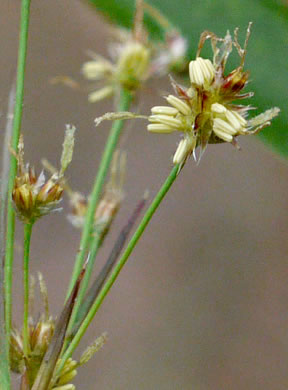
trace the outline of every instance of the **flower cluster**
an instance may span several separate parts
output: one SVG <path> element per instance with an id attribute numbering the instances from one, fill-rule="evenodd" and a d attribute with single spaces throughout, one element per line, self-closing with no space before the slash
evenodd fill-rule
<path id="1" fill-rule="evenodd" d="M 112 60 L 110 60 L 89 51 L 92 60 L 84 63 L 82 69 L 83 76 L 91 81 L 101 82 L 105 85 L 88 95 L 89 102 L 96 102 L 114 95 L 120 87 L 133 92 L 141 87 L 142 83 L 154 75 L 163 75 L 172 70 L 181 71 L 186 67 L 187 63 L 186 56 L 188 44 L 186 40 L 170 23 L 160 12 L 150 5 L 140 0 L 136 2 L 136 9 L 134 21 L 134 28 L 130 31 L 122 29 L 112 29 L 111 31 L 115 39 L 109 48 Z M 161 25 L 166 32 L 165 38 L 164 42 L 151 42 L 148 38 L 148 34 L 143 25 L 143 20 L 144 8 L 147 13 Z"/>
<path id="2" fill-rule="evenodd" d="M 68 125 L 67 124 L 61 159 L 61 168 L 59 172 L 55 172 L 47 182 L 43 170 L 37 178 L 37 176 L 34 169 L 28 164 L 24 165 L 24 147 L 23 136 L 20 136 L 18 147 L 18 152 L 17 156 L 18 164 L 18 174 L 15 179 L 12 197 L 17 213 L 20 219 L 26 223 L 33 223 L 39 218 L 57 209 L 58 205 L 61 200 L 64 188 L 62 181 L 64 172 L 71 161 L 73 152 L 75 127 Z"/>
<path id="3" fill-rule="evenodd" d="M 37 178 L 34 168 L 30 167 L 29 164 L 24 165 L 23 158 L 23 139 L 21 136 L 18 148 L 19 153 L 18 156 L 18 174 L 15 180 L 12 196 L 17 213 L 20 219 L 27 223 L 32 223 L 38 218 L 47 214 L 56 209 L 61 199 L 63 191 L 61 184 L 59 175 L 55 173 L 48 181 L 45 180 L 45 176 L 42 171 Z"/>
<path id="4" fill-rule="evenodd" d="M 27 383 L 32 387 L 41 365 L 43 359 L 54 334 L 55 326 L 55 319 L 49 315 L 48 297 L 46 285 L 41 274 L 39 272 L 39 281 L 40 289 L 45 309 L 45 313 L 41 314 L 40 318 L 35 322 L 31 315 L 29 322 L 28 349 L 28 355 L 25 354 L 24 349 L 22 332 L 15 328 L 12 329 L 10 339 L 10 365 L 13 372 L 20 374 L 25 375 Z M 76 376 L 77 372 L 75 368 L 79 365 L 76 361 L 69 359 L 64 366 L 51 390 L 62 390 L 61 386 L 66 385 L 65 390 L 74 390 L 75 386 L 70 383 L 72 379 Z M 30 305 L 33 306 L 34 288 L 34 278 L 32 278 L 31 292 L 30 297 Z"/>
<path id="5" fill-rule="evenodd" d="M 108 180 L 105 190 L 96 209 L 94 220 L 94 231 L 103 238 L 108 231 L 119 209 L 124 196 L 124 191 L 123 191 L 126 169 L 126 154 L 117 150 L 114 153 L 111 165 L 109 182 Z M 72 191 L 72 190 L 66 186 L 68 195 L 70 199 L 71 212 L 68 216 L 68 220 L 77 228 L 82 228 L 83 226 L 88 206 L 88 200 L 82 193 Z"/>
<path id="6" fill-rule="evenodd" d="M 128 90 L 133 91 L 139 87 L 143 81 L 147 79 L 149 74 L 150 49 L 142 43 L 131 39 L 121 46 L 121 48 L 117 53 L 116 63 L 114 63 L 98 55 L 91 61 L 84 63 L 82 71 L 85 77 L 89 80 L 99 81 L 103 80 L 105 84 L 102 88 L 89 94 L 88 98 L 90 102 L 95 102 L 111 96 L 115 93 L 120 86 Z"/>
<path id="7" fill-rule="evenodd" d="M 190 86 L 185 88 L 172 81 L 177 96 L 171 95 L 165 98 L 169 106 L 157 106 L 152 108 L 152 114 L 149 118 L 148 132 L 169 133 L 176 131 L 182 132 L 184 136 L 179 144 L 173 159 L 174 164 L 183 164 L 192 152 L 196 158 L 195 149 L 200 146 L 200 158 L 208 143 L 228 142 L 237 145 L 236 139 L 237 135 L 247 135 L 254 134 L 270 124 L 271 119 L 278 114 L 279 109 L 275 108 L 268 110 L 264 113 L 252 119 L 248 119 L 247 115 L 251 107 L 236 104 L 235 101 L 253 96 L 253 93 L 240 93 L 247 83 L 249 74 L 243 70 L 247 44 L 250 31 L 249 25 L 245 44 L 243 49 L 239 46 L 236 28 L 234 41 L 228 32 L 224 39 L 217 38 L 213 33 L 204 32 L 200 38 L 199 49 L 195 60 L 190 62 L 189 67 Z M 241 58 L 240 66 L 227 75 L 224 74 L 226 62 L 234 45 L 236 47 Z M 211 38 L 214 55 L 213 62 L 198 56 L 206 38 Z M 218 42 L 222 43 L 221 48 L 216 47 Z"/>
<path id="8" fill-rule="evenodd" d="M 55 319 L 49 313 L 48 298 L 46 285 L 41 274 L 39 272 L 39 281 L 40 289 L 45 309 L 45 311 L 36 322 L 31 315 L 29 322 L 28 355 L 25 354 L 24 349 L 22 332 L 15 328 L 12 329 L 10 337 L 10 365 L 13 372 L 19 374 L 24 375 L 29 388 L 32 388 L 49 345 L 50 345 L 55 329 Z M 57 369 L 61 363 L 61 359 L 58 360 L 54 371 L 49 390 L 75 390 L 75 385 L 70 382 L 74 379 L 77 374 L 77 368 L 87 363 L 94 354 L 102 348 L 107 339 L 107 334 L 103 333 L 84 351 L 78 361 L 68 358 L 60 372 Z M 34 278 L 31 278 L 33 282 L 31 286 L 30 305 L 33 306 L 34 288 Z"/>

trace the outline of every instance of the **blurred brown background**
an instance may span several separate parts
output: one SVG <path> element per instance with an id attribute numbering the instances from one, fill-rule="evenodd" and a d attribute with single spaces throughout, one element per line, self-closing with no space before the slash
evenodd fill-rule
<path id="1" fill-rule="evenodd" d="M 124 390 L 243 390 L 288 390 L 288 336 L 287 205 L 288 173 L 287 164 L 276 157 L 256 139 L 240 139 L 242 151 L 238 152 L 229 145 L 210 147 L 198 167 L 192 160 L 188 163 L 149 227 L 109 295 L 80 346 L 81 351 L 106 329 L 109 335 L 108 343 L 86 366 L 81 368 L 75 383 L 79 389 Z M 38 0 L 32 2 L 30 45 L 28 56 L 23 125 L 26 147 L 26 158 L 38 167 L 43 156 L 57 165 L 61 151 L 65 123 L 74 123 L 78 128 L 75 157 L 68 173 L 71 187 L 89 193 L 94 175 L 109 128 L 109 122 L 96 129 L 92 119 L 113 108 L 111 101 L 94 105 L 87 105 L 87 84 L 80 75 L 81 64 L 87 59 L 85 52 L 88 48 L 106 56 L 107 25 L 86 5 L 75 0 Z M 171 159 L 178 137 L 148 135 L 143 122 L 135 122 L 132 129 L 130 125 L 122 143 L 128 151 L 128 166 L 125 202 L 99 257 L 99 263 L 104 261 L 118 232 L 127 219 L 127 215 L 147 187 L 154 195 L 171 168 Z M 41 270 L 48 284 L 51 310 L 57 316 L 63 302 L 74 258 L 79 242 L 79 233 L 66 221 L 67 202 L 63 202 L 64 212 L 46 217 L 37 223 L 32 240 L 31 267 L 34 272 Z M 4 116 L 9 88 L 15 71 L 20 0 L 0 0 L 0 110 Z M 165 92 L 170 88 L 167 79 L 151 83 L 141 95 L 140 111 L 148 114 L 151 105 L 162 103 L 157 90 Z M 21 320 L 21 254 L 22 226 L 17 224 L 17 254 L 15 266 L 15 322 Z M 57 75 L 69 75 L 80 82 L 83 90 L 79 91 L 49 84 L 49 79 Z M 2 115 L 1 120 L 2 137 L 5 121 Z"/>

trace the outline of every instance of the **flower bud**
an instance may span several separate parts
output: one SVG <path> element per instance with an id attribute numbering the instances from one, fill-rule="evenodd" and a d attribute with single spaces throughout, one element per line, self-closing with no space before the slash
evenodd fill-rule
<path id="1" fill-rule="evenodd" d="M 169 95 L 166 99 L 169 104 L 177 109 L 180 113 L 184 115 L 188 115 L 192 113 L 191 109 L 188 104 L 184 101 L 175 96 L 171 95 Z"/>
<path id="2" fill-rule="evenodd" d="M 178 113 L 178 109 L 173 107 L 163 106 L 156 106 L 151 109 L 152 114 L 157 115 L 169 115 L 174 116 Z"/>
<path id="3" fill-rule="evenodd" d="M 111 86 L 106 86 L 89 94 L 88 97 L 89 102 L 93 103 L 107 98 L 113 95 L 114 91 L 114 88 Z"/>
<path id="4" fill-rule="evenodd" d="M 158 133 L 167 134 L 175 131 L 175 129 L 167 125 L 160 123 L 158 123 L 148 124 L 147 129 L 148 131 L 154 133 Z"/>
<path id="5" fill-rule="evenodd" d="M 177 130 L 181 131 L 181 130 L 183 127 L 182 121 L 178 119 L 170 116 L 168 115 L 153 115 L 148 118 L 149 121 L 163 124 L 168 126 L 175 130 Z"/>
<path id="6" fill-rule="evenodd" d="M 213 80 L 215 75 L 215 71 L 214 67 L 212 63 L 209 59 L 204 59 L 200 57 L 199 57 L 195 60 L 190 62 L 189 67 L 189 71 L 190 79 L 191 83 L 196 85 L 199 87 L 208 87 L 211 83 Z"/>
<path id="7" fill-rule="evenodd" d="M 49 344 L 53 335 L 55 326 L 54 321 L 51 317 L 47 320 L 40 320 L 34 327 L 30 329 L 30 348 L 33 353 L 39 355 L 43 358 L 44 354 L 45 354 Z"/>
<path id="8" fill-rule="evenodd" d="M 89 61 L 83 64 L 82 71 L 84 75 L 87 79 L 94 80 L 100 80 L 106 77 L 111 74 L 113 70 L 113 66 L 110 62 L 102 60 L 103 61 L 99 60 L 100 61 Z"/>
<path id="9" fill-rule="evenodd" d="M 173 163 L 176 164 L 183 164 L 187 158 L 193 151 L 196 145 L 196 137 L 192 136 L 193 137 L 187 137 L 181 140 L 174 155 L 173 159 Z"/>

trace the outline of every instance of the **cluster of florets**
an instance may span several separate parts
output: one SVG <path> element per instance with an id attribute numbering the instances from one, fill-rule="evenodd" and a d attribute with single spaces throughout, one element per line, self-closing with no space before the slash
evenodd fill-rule
<path id="1" fill-rule="evenodd" d="M 47 290 L 44 280 L 41 274 L 39 274 L 39 279 L 40 289 L 45 309 L 45 313 L 41 314 L 40 318 L 36 322 L 31 316 L 29 320 L 28 347 L 28 352 L 24 352 L 23 333 L 14 327 L 11 332 L 10 339 L 10 362 L 11 370 L 18 374 L 25 375 L 25 380 L 31 389 L 39 370 L 43 359 L 54 334 L 55 328 L 55 320 L 49 313 Z M 63 368 L 54 381 L 51 390 L 74 390 L 75 386 L 69 382 L 78 374 L 76 369 L 79 364 L 78 362 L 70 358 L 68 359 Z M 32 278 L 30 301 L 31 306 L 33 306 L 34 288 L 34 278 Z"/>
<path id="2" fill-rule="evenodd" d="M 74 143 L 74 137 L 75 127 L 67 125 L 61 158 L 61 166 L 60 170 L 53 173 L 50 179 L 46 181 L 43 170 L 38 177 L 34 169 L 28 164 L 24 164 L 24 145 L 23 136 L 21 135 L 19 140 L 18 149 L 16 156 L 18 164 L 18 173 L 15 179 L 14 186 L 12 194 L 12 198 L 19 218 L 26 223 L 33 223 L 39 218 L 56 210 L 61 200 L 64 189 L 64 181 L 63 177 L 64 173 L 72 159 Z"/>
<path id="3" fill-rule="evenodd" d="M 166 99 L 170 106 L 157 106 L 152 108 L 152 114 L 149 118 L 148 132 L 169 133 L 179 130 L 184 136 L 179 144 L 173 159 L 174 164 L 183 164 L 192 152 L 196 158 L 195 149 L 200 146 L 200 158 L 208 143 L 228 142 L 237 145 L 236 139 L 237 135 L 247 135 L 254 134 L 270 124 L 271 119 L 279 113 L 278 107 L 271 109 L 253 119 L 248 119 L 247 114 L 251 107 L 236 104 L 235 101 L 253 96 L 253 93 L 240 93 L 247 83 L 249 74 L 243 70 L 247 44 L 250 31 L 249 24 L 244 50 L 240 46 L 237 39 L 237 28 L 233 41 L 228 31 L 225 39 L 219 39 L 212 33 L 206 32 L 202 34 L 196 59 L 190 62 L 189 67 L 190 86 L 186 88 L 172 82 L 177 96 L 169 95 Z M 226 62 L 234 45 L 236 47 L 241 58 L 240 66 L 227 75 L 224 74 Z M 206 38 L 211 38 L 214 55 L 213 62 L 198 56 Z M 222 42 L 222 47 L 217 47 L 217 42 Z"/>
<path id="4" fill-rule="evenodd" d="M 116 149 L 111 163 L 110 178 L 107 183 L 103 194 L 97 206 L 94 218 L 94 232 L 98 234 L 103 238 L 108 231 L 119 209 L 125 194 L 123 190 L 126 170 L 126 154 Z M 82 194 L 68 189 L 67 193 L 70 199 L 71 212 L 68 216 L 69 221 L 77 228 L 82 228 L 84 223 L 88 205 L 88 199 Z"/>
<path id="5" fill-rule="evenodd" d="M 35 323 L 30 318 L 28 346 L 29 350 L 28 356 L 24 354 L 23 339 L 22 334 L 16 328 L 12 329 L 11 335 L 10 352 L 10 363 L 12 371 L 19 374 L 25 374 L 26 378 L 31 388 L 39 371 L 42 362 L 55 330 L 55 320 L 51 317 L 41 316 L 40 320 Z M 60 373 L 54 378 L 51 390 L 75 390 L 75 386 L 71 383 L 70 383 L 77 374 L 77 367 L 81 364 L 69 357 Z"/>
<path id="6" fill-rule="evenodd" d="M 63 188 L 61 184 L 60 176 L 56 173 L 52 175 L 50 179 L 46 181 L 43 171 L 41 172 L 39 176 L 36 176 L 34 168 L 30 167 L 29 164 L 24 165 L 23 158 L 23 140 L 21 136 L 18 148 L 18 174 L 15 180 L 12 196 L 18 217 L 26 223 L 32 223 L 38 218 L 47 214 L 56 209 L 61 199 L 63 191 Z"/>
<path id="7" fill-rule="evenodd" d="M 143 81 L 147 79 L 149 75 L 150 49 L 143 43 L 130 39 L 122 45 L 120 49 L 116 53 L 116 58 L 114 63 L 98 55 L 95 55 L 93 60 L 84 63 L 82 71 L 85 77 L 90 80 L 99 81 L 103 81 L 105 85 L 101 88 L 89 94 L 88 98 L 90 102 L 95 102 L 111 96 L 115 93 L 120 86 L 128 90 L 133 91 L 137 89 Z"/>
<path id="8" fill-rule="evenodd" d="M 93 103 L 112 96 L 121 87 L 132 92 L 140 88 L 143 83 L 149 78 L 155 75 L 162 75 L 171 70 L 177 70 L 182 71 L 186 63 L 187 42 L 178 32 L 173 30 L 170 34 L 167 34 L 167 39 L 164 44 L 153 45 L 143 40 L 138 41 L 134 39 L 132 35 L 123 35 L 127 38 L 118 45 L 113 45 L 111 50 L 114 61 L 110 61 L 99 55 L 90 52 L 92 60 L 84 63 L 82 69 L 84 77 L 92 81 L 101 82 L 105 85 L 88 95 L 88 100 Z"/>
<path id="9" fill-rule="evenodd" d="M 23 333 L 14 327 L 11 331 L 10 338 L 10 349 L 9 353 L 11 370 L 15 373 L 20 374 L 25 378 L 25 382 L 29 389 L 33 387 L 41 366 L 43 360 L 54 335 L 55 329 L 55 319 L 49 313 L 48 298 L 46 285 L 41 274 L 39 274 L 39 279 L 40 289 L 45 309 L 45 311 L 36 322 L 31 316 L 29 320 L 28 347 L 28 352 L 24 352 Z M 75 390 L 75 385 L 71 383 L 77 374 L 77 369 L 88 362 L 94 354 L 102 348 L 107 339 L 107 334 L 103 333 L 83 352 L 78 362 L 72 358 L 68 358 L 60 372 L 59 370 L 61 363 L 61 357 L 57 362 L 49 386 L 49 390 Z M 30 300 L 30 304 L 33 308 L 34 290 L 34 278 L 32 278 Z"/>
<path id="10" fill-rule="evenodd" d="M 89 51 L 92 60 L 84 63 L 82 69 L 83 76 L 91 81 L 102 82 L 102 87 L 90 93 L 87 99 L 91 102 L 95 102 L 114 95 L 121 88 L 133 92 L 140 88 L 144 81 L 155 75 L 163 75 L 172 70 L 182 71 L 187 64 L 186 56 L 188 44 L 186 40 L 170 23 L 161 13 L 153 7 L 141 1 L 137 1 L 134 21 L 134 25 L 132 31 L 121 29 L 113 29 L 111 30 L 115 40 L 109 47 L 109 51 L 111 56 L 111 61 L 105 58 Z M 143 23 L 144 10 L 163 27 L 166 33 L 164 42 L 151 42 L 145 29 Z"/>

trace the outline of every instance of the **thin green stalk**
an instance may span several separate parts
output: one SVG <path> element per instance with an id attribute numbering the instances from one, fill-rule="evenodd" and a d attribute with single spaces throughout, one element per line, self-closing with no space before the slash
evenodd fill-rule
<path id="1" fill-rule="evenodd" d="M 111 161 L 123 127 L 123 120 L 117 120 L 113 122 L 102 157 L 94 185 L 92 191 L 85 219 L 80 245 L 80 250 L 75 262 L 74 268 L 68 290 L 67 297 L 69 296 L 71 292 L 83 265 L 86 253 L 90 240 L 91 233 L 94 222 L 95 211 L 102 192 L 103 185 L 109 169 Z M 121 92 L 118 111 L 127 111 L 129 107 L 132 97 L 130 92 L 124 89 Z"/>
<path id="2" fill-rule="evenodd" d="M 4 276 L 5 250 L 6 210 L 10 163 L 10 153 L 7 147 L 10 141 L 12 132 L 13 122 L 13 117 L 15 97 L 15 83 L 14 81 L 10 91 L 7 114 L 7 118 L 3 142 L 2 169 L 0 187 L 1 198 L 0 209 L 0 254 L 1 258 L 0 261 L 0 302 L 0 377 L 2 380 L 3 385 L 0 385 L 0 390 L 4 389 L 6 390 L 10 388 L 10 382 L 8 342 L 5 331 L 5 307 Z"/>
<path id="3" fill-rule="evenodd" d="M 30 249 L 31 235 L 32 231 L 33 223 L 26 223 L 24 226 L 24 243 L 23 248 L 24 246 L 23 257 L 23 276 L 24 298 L 24 303 L 23 324 L 23 350 L 26 357 L 29 355 L 29 267 Z"/>
<path id="4" fill-rule="evenodd" d="M 97 234 L 93 239 L 90 248 L 89 261 L 87 265 L 86 271 L 82 281 L 81 285 L 77 298 L 77 300 L 73 309 L 67 332 L 68 338 L 69 340 L 69 335 L 72 330 L 80 308 L 82 302 L 85 294 L 87 290 L 92 273 L 96 257 L 98 250 L 100 247 L 102 242 L 102 238 L 101 235 Z M 65 350 L 68 340 L 66 340 L 63 349 Z"/>
<path id="5" fill-rule="evenodd" d="M 69 346 L 61 358 L 61 363 L 59 367 L 58 372 L 63 368 L 66 361 L 71 356 L 78 345 L 81 339 L 109 291 L 129 257 L 146 228 L 152 217 L 177 177 L 180 168 L 179 165 L 175 165 L 164 183 L 149 207 L 146 212 L 136 231 L 127 246 L 123 254 L 119 260 L 95 301 L 89 312 Z"/>
<path id="6" fill-rule="evenodd" d="M 5 267 L 4 275 L 5 274 L 5 316 L 6 334 L 9 342 L 10 334 L 12 318 L 12 275 L 14 247 L 15 214 L 12 204 L 12 192 L 15 178 L 17 171 L 17 160 L 11 153 L 10 162 L 10 171 L 8 189 L 7 220 L 6 248 Z M 17 150 L 21 126 L 24 90 L 24 84 L 26 61 L 28 33 L 30 10 L 30 0 L 22 0 L 21 10 L 20 31 L 18 57 L 15 105 L 12 137 L 11 142 L 11 146 L 13 150 Z"/>

